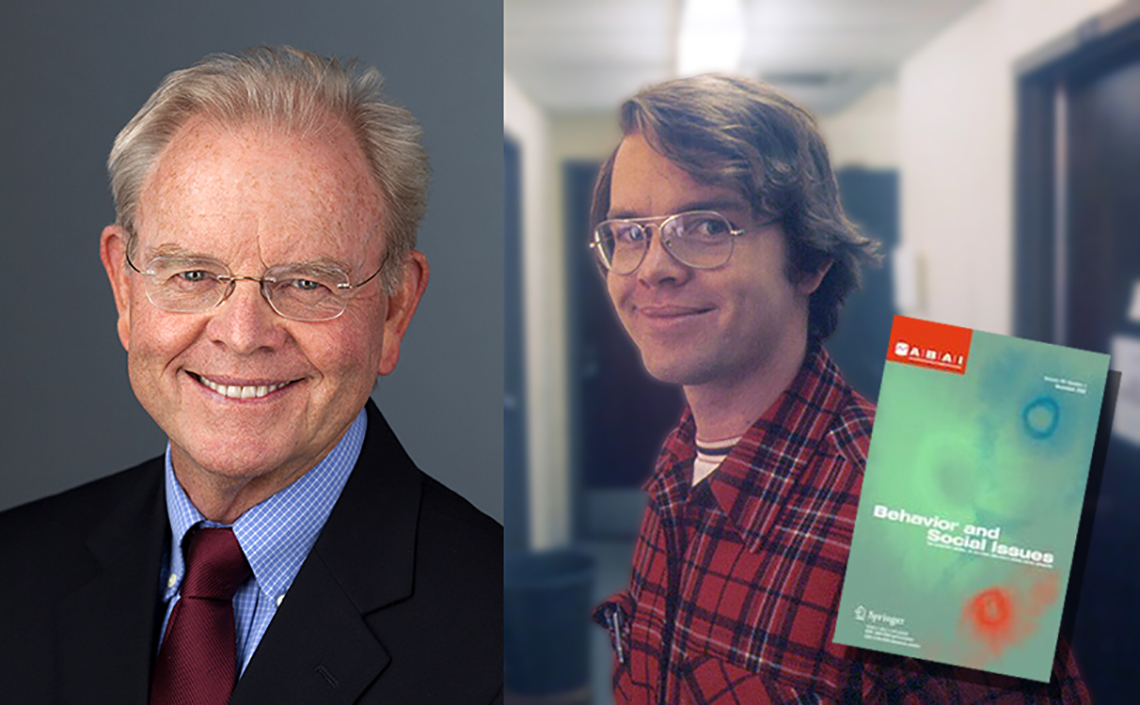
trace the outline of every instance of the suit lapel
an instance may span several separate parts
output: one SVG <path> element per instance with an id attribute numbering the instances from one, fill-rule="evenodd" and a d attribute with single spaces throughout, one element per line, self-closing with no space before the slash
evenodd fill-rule
<path id="1" fill-rule="evenodd" d="M 92 560 L 74 593 L 60 603 L 57 611 L 60 657 L 59 684 L 60 702 L 88 702 L 95 693 L 100 701 L 129 705 L 146 704 L 155 646 L 162 553 L 169 532 L 162 489 L 162 459 L 157 459 L 138 470 L 145 479 L 134 486 L 129 496 L 110 499 L 118 507 L 98 526 L 94 527 L 87 544 Z"/>
<path id="2" fill-rule="evenodd" d="M 358 610 L 324 563 L 311 554 L 276 614 L 232 696 L 230 705 L 272 703 L 276 704 L 303 703 L 317 705 L 346 705 L 353 702 L 389 662 L 389 655 L 364 623 Z"/>
<path id="3" fill-rule="evenodd" d="M 368 429 L 358 462 L 322 531 L 236 687 L 230 705 L 253 705 L 270 702 L 280 705 L 291 703 L 342 705 L 352 703 L 379 676 L 391 659 L 382 633 L 373 633 L 364 617 L 412 595 L 416 527 L 419 511 L 421 487 L 419 474 L 372 401 L 368 401 Z"/>

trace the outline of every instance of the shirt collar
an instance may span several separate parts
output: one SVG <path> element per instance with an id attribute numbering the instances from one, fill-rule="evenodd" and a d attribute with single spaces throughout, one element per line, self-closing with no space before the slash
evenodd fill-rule
<path id="1" fill-rule="evenodd" d="M 276 600 L 285 594 L 317 538 L 357 461 L 367 428 L 367 415 L 363 408 L 341 440 L 325 458 L 290 485 L 243 513 L 232 526 L 260 589 L 269 599 Z M 178 591 L 184 572 L 184 560 L 180 546 L 187 532 L 200 523 L 208 527 L 224 526 L 205 519 L 186 494 L 174 474 L 168 442 L 165 459 L 165 493 L 172 538 L 168 549 L 170 560 L 166 590 L 168 600 Z"/>
<path id="2" fill-rule="evenodd" d="M 756 550 L 767 535 L 780 511 L 801 479 L 800 473 L 825 446 L 823 442 L 832 428 L 835 418 L 853 393 L 820 343 L 813 343 L 808 346 L 803 364 L 792 383 L 744 435 L 714 473 L 706 480 L 720 508 L 737 527 L 750 550 Z M 695 449 L 696 426 L 690 409 L 686 406 L 679 425 L 666 439 L 658 464 L 658 470 L 644 486 L 658 508 L 668 511 L 687 501 Z"/>

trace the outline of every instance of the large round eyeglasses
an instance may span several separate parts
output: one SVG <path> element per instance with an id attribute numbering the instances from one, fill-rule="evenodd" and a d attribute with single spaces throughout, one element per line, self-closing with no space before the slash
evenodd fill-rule
<path id="1" fill-rule="evenodd" d="M 221 304 L 233 291 L 238 281 L 245 280 L 258 283 L 262 295 L 277 314 L 289 319 L 304 321 L 325 321 L 337 318 L 344 312 L 352 291 L 368 283 L 382 271 L 384 264 L 372 275 L 357 284 L 351 284 L 348 275 L 339 268 L 315 263 L 282 265 L 269 268 L 261 278 L 232 275 L 225 265 L 214 260 L 190 257 L 156 256 L 148 261 L 145 269 L 141 270 L 132 263 L 128 254 L 127 264 L 144 277 L 146 296 L 155 306 L 166 311 L 189 313 L 204 312 Z"/>
<path id="2" fill-rule="evenodd" d="M 656 224 L 662 246 L 680 263 L 695 269 L 713 269 L 727 264 L 732 254 L 735 240 L 746 231 L 735 227 L 725 216 L 713 211 L 691 211 L 672 215 L 659 217 L 609 219 L 597 224 L 591 246 L 605 270 L 621 275 L 630 274 L 638 268 L 644 259 L 650 244 L 650 227 Z"/>

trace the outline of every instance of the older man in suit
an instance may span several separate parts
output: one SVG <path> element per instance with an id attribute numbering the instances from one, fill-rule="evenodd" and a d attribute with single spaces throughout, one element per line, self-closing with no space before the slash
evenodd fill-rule
<path id="1" fill-rule="evenodd" d="M 502 698 L 501 527 L 415 467 L 369 398 L 375 379 L 396 367 L 400 344 L 428 280 L 428 263 L 413 245 L 425 207 L 428 167 L 414 118 L 383 98 L 378 74 L 288 48 L 262 48 L 237 56 L 216 56 L 170 75 L 116 139 L 109 164 L 118 218 L 102 234 L 101 253 L 119 313 L 118 327 L 135 395 L 169 438 L 166 455 L 109 478 L 0 514 L 0 702 L 212 705 L 238 703 L 491 702 Z"/>

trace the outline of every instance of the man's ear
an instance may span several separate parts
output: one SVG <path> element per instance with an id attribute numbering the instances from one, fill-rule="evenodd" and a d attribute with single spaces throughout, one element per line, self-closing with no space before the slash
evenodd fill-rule
<path id="1" fill-rule="evenodd" d="M 130 312 L 129 272 L 125 261 L 126 246 L 126 232 L 119 225 L 109 225 L 103 230 L 100 245 L 100 256 L 111 285 L 118 313 L 118 331 L 121 343 L 125 349 L 129 350 Z"/>
<path id="2" fill-rule="evenodd" d="M 804 296 L 809 297 L 818 289 L 833 264 L 833 259 L 826 259 L 815 272 L 802 274 L 802 276 L 796 284 L 797 292 Z"/>
<path id="3" fill-rule="evenodd" d="M 422 252 L 413 249 L 409 253 L 405 264 L 401 282 L 396 292 L 389 297 L 384 327 L 383 349 L 378 374 L 387 375 L 395 369 L 398 361 L 401 341 L 409 325 L 429 280 L 429 268 L 427 258 Z"/>

